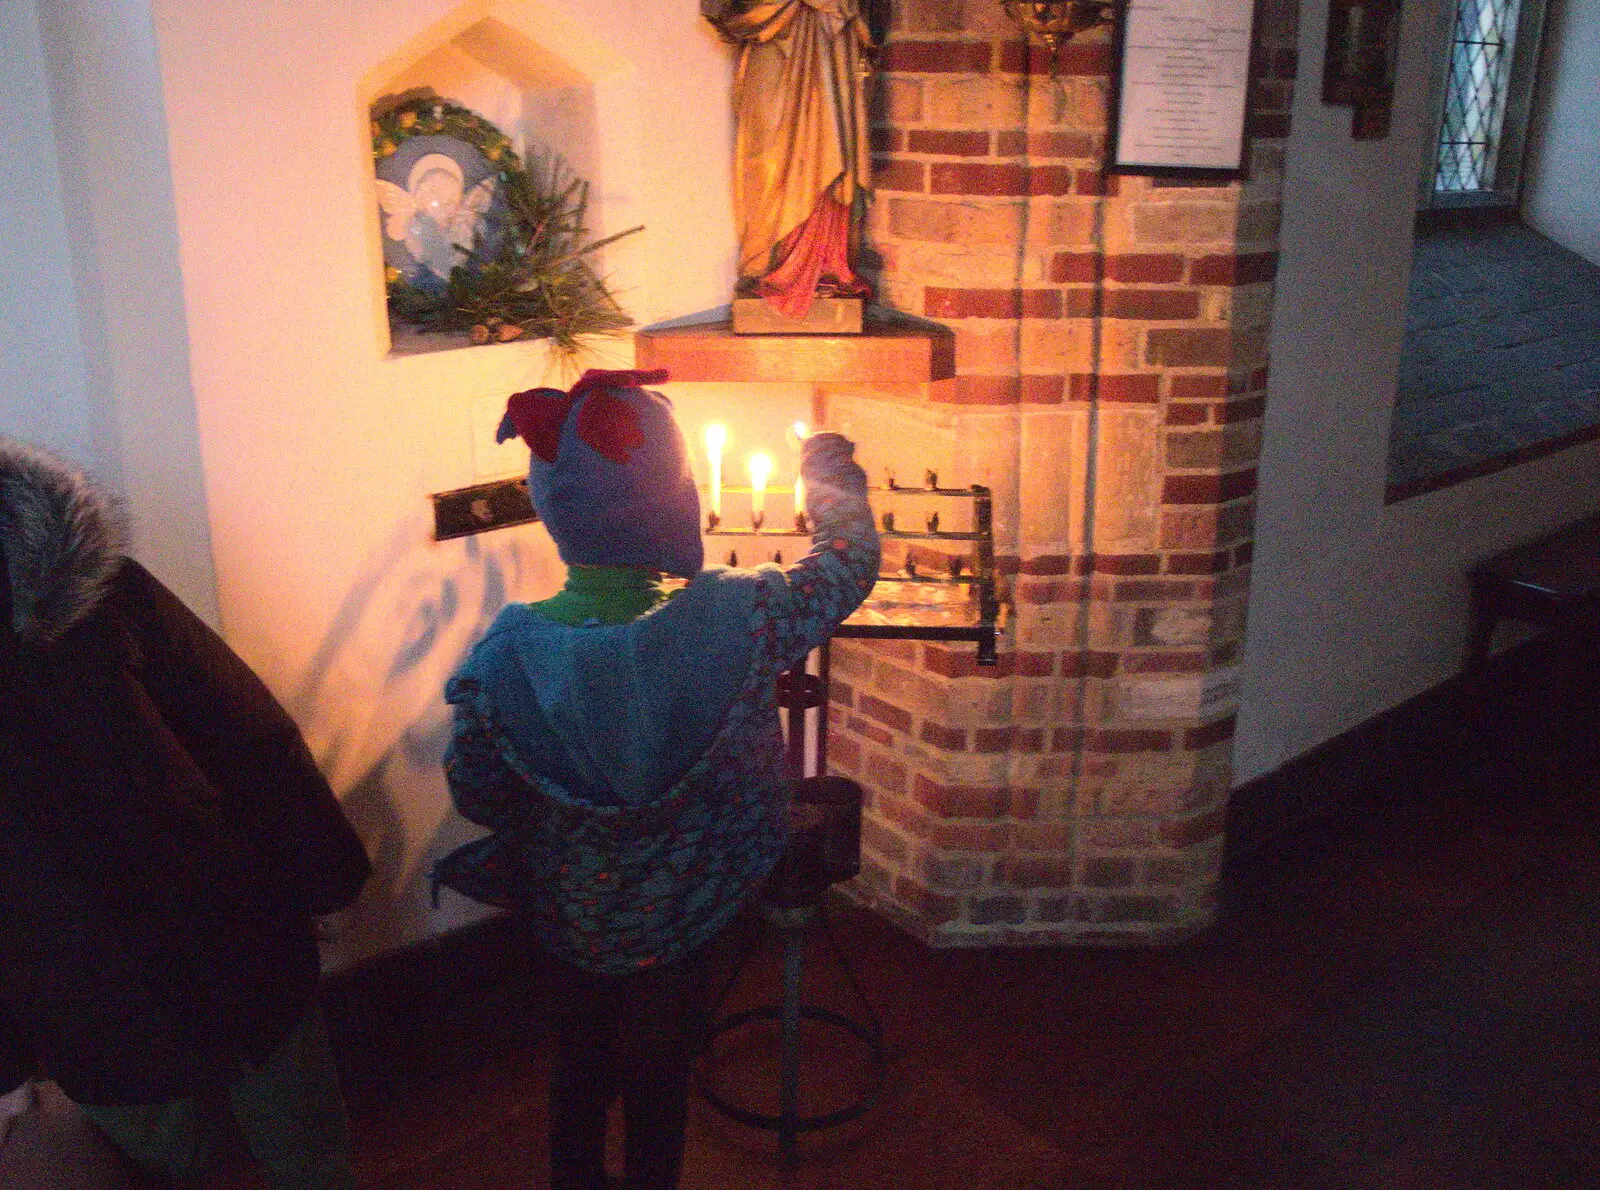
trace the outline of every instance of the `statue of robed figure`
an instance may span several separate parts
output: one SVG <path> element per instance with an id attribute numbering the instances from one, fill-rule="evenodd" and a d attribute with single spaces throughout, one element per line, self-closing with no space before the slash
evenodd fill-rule
<path id="1" fill-rule="evenodd" d="M 871 168 L 865 90 L 874 38 L 865 9 L 872 0 L 701 0 L 701 11 L 725 40 L 740 47 L 733 92 L 737 125 L 733 177 L 735 215 L 739 237 L 740 295 L 760 298 L 787 319 L 806 318 L 816 298 L 866 298 L 872 290 L 854 271 L 871 188 Z"/>

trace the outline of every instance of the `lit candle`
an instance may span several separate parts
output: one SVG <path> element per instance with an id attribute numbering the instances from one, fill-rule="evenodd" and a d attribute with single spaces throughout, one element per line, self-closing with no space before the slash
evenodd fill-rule
<path id="1" fill-rule="evenodd" d="M 750 477 L 752 526 L 757 529 L 761 528 L 764 518 L 764 505 L 767 485 L 773 471 L 773 461 L 770 455 L 761 452 L 750 455 L 747 464 L 747 470 Z"/>
<path id="2" fill-rule="evenodd" d="M 704 430 L 704 439 L 708 463 L 709 477 L 710 511 L 713 517 L 720 519 L 722 511 L 722 471 L 723 453 L 727 438 L 727 431 L 725 426 L 719 423 L 709 423 Z"/>
<path id="3" fill-rule="evenodd" d="M 806 512 L 805 501 L 805 484 L 802 472 L 803 452 L 803 444 L 809 432 L 805 422 L 797 421 L 792 425 L 792 431 L 801 448 L 801 459 L 796 462 L 794 489 L 794 509 L 797 525 Z"/>

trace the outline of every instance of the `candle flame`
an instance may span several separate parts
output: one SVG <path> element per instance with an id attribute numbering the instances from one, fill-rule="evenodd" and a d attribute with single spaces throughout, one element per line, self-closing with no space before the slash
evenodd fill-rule
<path id="1" fill-rule="evenodd" d="M 747 469 L 753 491 L 759 494 L 764 492 L 774 468 L 773 458 L 768 454 L 763 452 L 758 452 L 751 455 L 747 461 Z"/>
<path id="2" fill-rule="evenodd" d="M 707 455 L 708 469 L 708 482 L 711 519 L 713 523 L 722 517 L 722 468 L 723 452 L 727 439 L 727 427 L 720 423 L 707 423 L 703 432 Z"/>
<path id="3" fill-rule="evenodd" d="M 771 456 L 763 452 L 757 452 L 748 457 L 747 468 L 751 486 L 751 504 L 752 518 L 759 529 L 764 512 L 766 488 L 773 470 L 773 461 Z"/>

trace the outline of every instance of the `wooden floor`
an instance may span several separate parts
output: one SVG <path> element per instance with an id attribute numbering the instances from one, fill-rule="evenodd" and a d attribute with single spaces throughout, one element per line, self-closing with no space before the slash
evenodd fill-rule
<path id="1" fill-rule="evenodd" d="M 1587 679 L 1582 690 L 1546 693 L 1573 712 L 1562 728 L 1533 701 L 1518 746 L 1498 763 L 1465 756 L 1437 786 L 1407 790 L 1354 826 L 1328 827 L 1232 876 L 1229 917 L 1202 941 L 1167 951 L 929 951 L 880 921 L 846 908 L 836 914 L 839 935 L 885 1019 L 894 1054 L 889 1095 L 875 1114 L 809 1145 L 797 1170 L 780 1172 L 769 1140 L 695 1109 L 685 1188 L 870 1187 L 888 1190 L 1109 1190 L 1247 1187 L 1343 1190 L 1591 1190 L 1600 1184 L 1600 784 Z M 519 1189 L 543 1184 L 546 1059 L 536 978 L 502 932 L 487 931 L 461 953 L 412 956 L 411 968 L 329 994 L 356 1125 L 361 1184 L 386 1190 Z M 810 1065 L 832 1095 L 848 1090 L 851 1057 L 818 1045 Z M 212 1190 L 261 1185 L 242 1163 L 210 1180 Z M 822 973 L 818 998 L 847 1005 L 840 982 Z M 754 1057 L 745 1070 L 751 1088 L 766 1085 L 766 1066 Z M 759 997 L 770 963 L 744 994 Z"/>

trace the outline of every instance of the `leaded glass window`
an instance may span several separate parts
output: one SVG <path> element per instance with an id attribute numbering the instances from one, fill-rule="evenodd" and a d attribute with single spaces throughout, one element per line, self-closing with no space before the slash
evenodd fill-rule
<path id="1" fill-rule="evenodd" d="M 1434 186 L 1437 192 L 1492 191 L 1506 105 L 1520 0 L 1458 0 L 1445 94 Z"/>

